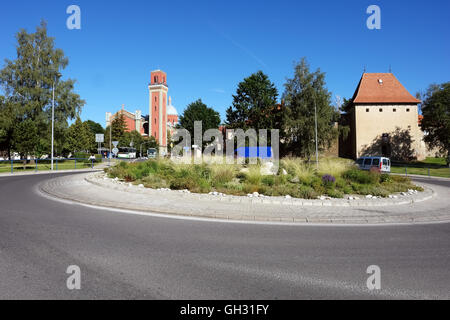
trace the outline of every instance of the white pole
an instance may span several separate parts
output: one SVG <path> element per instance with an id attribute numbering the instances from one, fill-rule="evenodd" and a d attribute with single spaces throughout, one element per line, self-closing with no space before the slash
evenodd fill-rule
<path id="1" fill-rule="evenodd" d="M 108 161 L 109 166 L 111 166 L 111 160 L 112 154 L 111 156 L 112 148 L 112 122 L 110 117 L 110 145 L 109 143 L 110 147 Z"/>
<path id="2" fill-rule="evenodd" d="M 53 82 L 52 93 L 52 124 L 51 135 L 52 133 L 51 142 L 51 171 L 55 170 L 54 169 L 54 108 L 55 90 L 55 82 Z"/>
<path id="3" fill-rule="evenodd" d="M 316 151 L 316 165 L 317 171 L 319 168 L 318 149 L 318 128 L 317 113 L 316 100 L 314 96 L 315 117 L 315 141 L 316 147 L 315 145 Z"/>

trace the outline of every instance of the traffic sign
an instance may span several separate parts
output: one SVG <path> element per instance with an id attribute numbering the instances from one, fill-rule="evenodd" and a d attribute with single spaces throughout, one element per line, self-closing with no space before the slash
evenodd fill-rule
<path id="1" fill-rule="evenodd" d="M 96 142 L 99 143 L 104 143 L 104 134 L 96 134 Z"/>
<path id="2" fill-rule="evenodd" d="M 115 148 L 111 151 L 113 152 L 116 157 L 119 151 L 119 149 L 117 148 Z"/>
<path id="3" fill-rule="evenodd" d="M 116 149 L 119 143 L 119 141 L 113 141 L 112 144 L 113 144 Z"/>

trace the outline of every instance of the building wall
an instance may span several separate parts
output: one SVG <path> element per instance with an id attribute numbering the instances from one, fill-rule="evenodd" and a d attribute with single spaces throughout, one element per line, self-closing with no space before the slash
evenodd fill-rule
<path id="1" fill-rule="evenodd" d="M 129 132 L 136 131 L 143 135 L 145 134 L 145 131 L 143 125 L 146 122 L 142 119 L 141 115 L 141 111 L 137 111 L 133 114 L 125 110 L 121 110 L 119 111 L 113 115 L 110 114 L 112 113 L 107 113 L 107 119 L 106 126 L 108 126 L 117 118 L 122 114 L 123 114 L 126 125 L 127 126 L 126 131 Z"/>
<path id="2" fill-rule="evenodd" d="M 178 116 L 176 115 L 168 115 L 168 122 L 170 122 L 172 126 L 176 125 L 178 122 Z"/>
<path id="3" fill-rule="evenodd" d="M 357 158 L 364 155 L 364 151 L 374 145 L 374 141 L 380 138 L 381 135 L 386 133 L 389 134 L 394 132 L 398 127 L 402 130 L 408 130 L 413 141 L 410 148 L 414 151 L 414 155 L 420 160 L 425 157 L 425 152 L 422 145 L 423 134 L 418 124 L 418 105 L 355 105 L 354 135 L 356 150 L 355 154 Z M 381 154 L 381 148 L 378 153 Z"/>

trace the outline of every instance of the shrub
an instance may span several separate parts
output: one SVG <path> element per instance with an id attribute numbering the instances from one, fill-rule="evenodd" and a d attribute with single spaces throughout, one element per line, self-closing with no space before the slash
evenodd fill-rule
<path id="1" fill-rule="evenodd" d="M 326 190 L 322 183 L 322 181 L 319 177 L 315 176 L 314 176 L 313 180 L 312 178 L 311 187 L 319 194 L 324 194 Z"/>
<path id="2" fill-rule="evenodd" d="M 327 191 L 327 195 L 333 198 L 343 198 L 344 196 L 343 192 L 339 191 L 341 190 L 334 189 L 330 189 Z"/>
<path id="3" fill-rule="evenodd" d="M 275 177 L 273 176 L 264 176 L 262 179 L 262 183 L 265 185 L 269 186 L 273 186 L 275 183 Z"/>
<path id="4" fill-rule="evenodd" d="M 170 186 L 167 182 L 167 181 L 163 179 L 156 175 L 152 175 L 154 174 L 147 176 L 146 177 L 142 179 L 142 182 L 146 188 L 152 188 L 156 189 L 163 188 L 167 188 Z"/>
<path id="5" fill-rule="evenodd" d="M 297 197 L 298 196 L 299 198 L 310 199 L 316 199 L 319 194 L 311 187 L 309 186 L 301 185 L 298 191 Z"/>
<path id="6" fill-rule="evenodd" d="M 347 170 L 343 175 L 343 177 L 351 182 L 356 182 L 362 184 L 374 184 L 378 183 L 380 178 L 380 174 L 379 173 L 371 172 L 364 171 L 359 169 L 353 168 L 354 169 Z"/>
<path id="7" fill-rule="evenodd" d="M 333 187 L 336 181 L 336 178 L 334 176 L 327 174 L 322 176 L 322 182 L 325 187 L 329 188 Z"/>

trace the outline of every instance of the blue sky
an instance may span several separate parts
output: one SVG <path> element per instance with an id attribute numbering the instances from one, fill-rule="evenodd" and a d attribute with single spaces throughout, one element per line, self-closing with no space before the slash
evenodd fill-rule
<path id="1" fill-rule="evenodd" d="M 48 22 L 49 34 L 56 38 L 57 47 L 63 49 L 70 62 L 63 75 L 77 80 L 76 91 L 87 101 L 82 113 L 83 120 L 91 119 L 105 125 L 105 112 L 119 110 L 123 103 L 130 112 L 139 109 L 148 114 L 148 85 L 151 70 L 160 68 L 168 73 L 169 93 L 177 110 L 181 113 L 189 103 L 199 98 L 219 112 L 225 121 L 225 111 L 230 105 L 238 83 L 257 70 L 263 70 L 277 86 L 281 96 L 285 79 L 293 74 L 293 62 L 306 56 L 313 69 L 319 68 L 326 73 L 327 86 L 334 96 L 351 97 L 366 65 L 367 72 L 388 72 L 390 64 L 394 74 L 412 94 L 427 88 L 429 84 L 449 81 L 450 69 L 450 2 L 446 0 L 414 1 L 372 1 L 358 0 L 326 1 L 263 1 L 259 0 L 223 1 L 139 1 L 66 0 L 18 1 L 3 0 L 0 13 L 0 66 L 5 58 L 15 59 L 15 33 L 22 27 L 33 33 L 42 18 Z M 66 8 L 72 4 L 79 5 L 82 15 L 81 30 L 68 30 Z M 366 8 L 373 3 L 381 7 L 381 30 L 368 30 Z"/>

